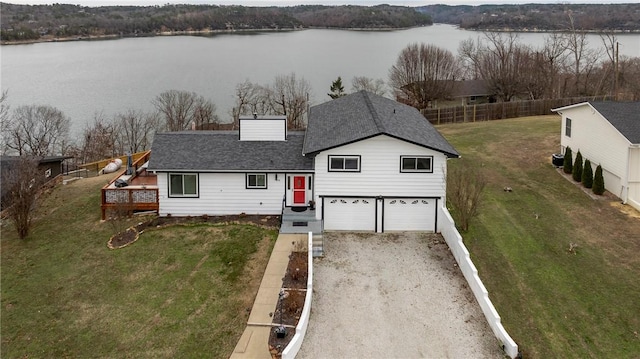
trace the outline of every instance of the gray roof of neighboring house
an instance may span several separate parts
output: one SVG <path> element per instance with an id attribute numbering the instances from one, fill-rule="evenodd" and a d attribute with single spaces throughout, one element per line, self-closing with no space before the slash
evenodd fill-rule
<path id="1" fill-rule="evenodd" d="M 240 141 L 238 131 L 183 131 L 156 134 L 152 146 L 152 155 L 150 159 L 148 169 L 155 171 L 199 171 L 203 172 L 212 171 L 278 171 L 313 170 L 313 159 L 302 156 L 302 147 L 305 133 L 299 132 L 288 132 L 287 141 Z"/>
<path id="2" fill-rule="evenodd" d="M 633 144 L 640 144 L 640 102 L 590 102 L 591 106 L 593 107 L 605 118 L 625 137 Z"/>
<path id="3" fill-rule="evenodd" d="M 454 84 L 452 96 L 455 97 L 483 96 L 492 95 L 488 89 L 488 82 L 485 80 L 463 80 L 461 81 L 455 81 Z"/>
<path id="4" fill-rule="evenodd" d="M 393 100 L 364 91 L 361 91 L 312 107 L 310 111 L 303 152 L 307 154 L 312 154 L 322 151 L 382 134 L 386 135 L 441 152 L 450 157 L 459 157 L 458 153 L 448 141 L 422 116 L 418 110 L 410 106 L 402 104 Z"/>

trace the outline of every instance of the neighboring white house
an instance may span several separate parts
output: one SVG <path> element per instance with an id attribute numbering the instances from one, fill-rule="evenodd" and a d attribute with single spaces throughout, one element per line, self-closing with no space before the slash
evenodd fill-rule
<path id="1" fill-rule="evenodd" d="M 602 165 L 605 188 L 626 203 L 640 210 L 640 102 L 586 102 L 558 108 L 553 110 L 562 116 L 561 140 L 562 153 L 569 146 L 573 153 L 580 151 L 584 159 L 589 159 L 594 167 L 598 165 Z"/>
<path id="2" fill-rule="evenodd" d="M 240 118 L 239 131 L 193 131 L 162 133 L 155 136 L 148 168 L 158 175 L 159 215 L 186 216 L 240 214 L 281 215 L 283 207 L 304 207 L 314 203 L 316 207 L 316 218 L 324 221 L 324 230 L 356 230 L 380 232 L 398 230 L 437 231 L 437 207 L 445 204 L 447 158 L 458 158 L 458 153 L 430 123 L 414 108 L 380 96 L 362 91 L 311 108 L 306 132 L 287 131 L 285 116 L 249 116 Z"/>

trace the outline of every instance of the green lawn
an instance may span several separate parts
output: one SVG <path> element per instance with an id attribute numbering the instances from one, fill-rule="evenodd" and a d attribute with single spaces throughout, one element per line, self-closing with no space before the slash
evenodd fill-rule
<path id="1" fill-rule="evenodd" d="M 100 223 L 100 191 L 104 179 L 86 179 L 56 189 L 45 202 L 29 237 L 25 241 L 18 240 L 9 224 L 2 227 L 2 258 L 1 358 L 125 358 L 169 358 L 180 357 L 225 358 L 229 356 L 244 328 L 277 232 L 250 225 L 217 226 L 204 224 L 147 230 L 133 245 L 117 250 L 109 250 L 106 244 L 114 229 L 109 223 Z"/>
<path id="2" fill-rule="evenodd" d="M 640 218 L 637 212 L 622 208 L 616 199 L 593 200 L 576 185 L 562 177 L 551 165 L 551 154 L 559 151 L 560 119 L 557 115 L 498 121 L 440 126 L 438 128 L 466 160 L 481 167 L 488 179 L 479 216 L 472 221 L 469 232 L 463 234 L 464 240 L 507 330 L 518 344 L 525 358 L 640 358 Z M 577 254 L 569 254 L 569 242 L 578 243 Z M 449 166 L 459 165 L 462 161 L 451 160 Z M 514 192 L 504 192 L 506 186 L 512 187 Z"/>

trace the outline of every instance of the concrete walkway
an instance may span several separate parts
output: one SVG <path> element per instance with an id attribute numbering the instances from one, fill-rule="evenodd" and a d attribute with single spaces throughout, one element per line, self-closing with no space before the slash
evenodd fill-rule
<path id="1" fill-rule="evenodd" d="M 272 316 L 275 311 L 282 283 L 282 278 L 284 277 L 289 260 L 289 255 L 294 247 L 292 242 L 299 241 L 306 243 L 307 234 L 286 234 L 280 233 L 275 244 L 254 302 L 253 307 L 248 320 L 247 326 L 229 359 L 239 359 L 243 358 L 260 359 L 270 359 L 271 355 L 268 349 L 268 343 L 270 332 L 272 328 Z"/>

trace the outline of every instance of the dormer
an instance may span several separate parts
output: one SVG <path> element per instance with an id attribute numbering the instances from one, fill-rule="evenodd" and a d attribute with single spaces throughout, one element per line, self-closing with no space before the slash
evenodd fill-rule
<path id="1" fill-rule="evenodd" d="M 252 116 L 239 116 L 239 139 L 242 141 L 285 141 L 287 137 L 287 120 L 286 116 L 280 115 L 262 115 L 260 116 L 254 113 Z"/>

